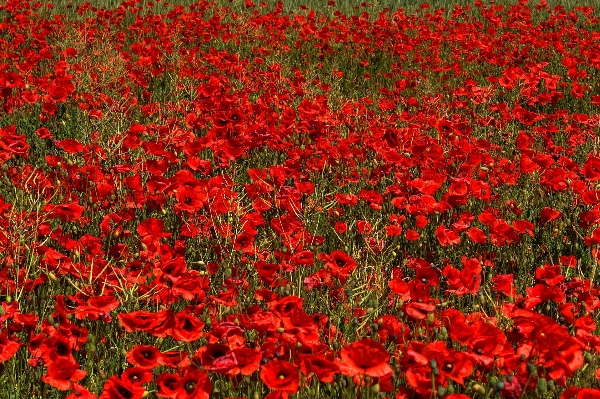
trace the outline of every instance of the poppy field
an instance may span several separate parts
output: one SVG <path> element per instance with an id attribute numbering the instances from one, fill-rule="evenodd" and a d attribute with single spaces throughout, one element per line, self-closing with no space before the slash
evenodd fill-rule
<path id="1" fill-rule="evenodd" d="M 592 7 L 549 4 L 545 1 L 476 1 L 441 7 L 425 4 L 408 9 L 362 3 L 352 7 L 325 0 L 317 6 L 250 0 L 180 2 L 124 0 L 103 9 L 84 1 L 7 0 L 0 7 L 0 398 L 136 399 L 143 398 L 195 399 L 422 398 L 539 398 L 600 398 L 600 16 Z"/>

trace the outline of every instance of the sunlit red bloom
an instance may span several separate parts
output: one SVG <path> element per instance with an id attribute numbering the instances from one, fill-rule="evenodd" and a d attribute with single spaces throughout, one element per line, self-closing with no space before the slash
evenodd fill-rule
<path id="1" fill-rule="evenodd" d="M 64 398 L 66 399 L 95 399 L 98 397 L 97 396 L 84 387 L 76 383 L 73 383 L 71 387 L 72 388 L 74 392 L 70 393 L 69 395 Z"/>
<path id="2" fill-rule="evenodd" d="M 128 362 L 136 366 L 146 368 L 152 368 L 157 366 L 161 364 L 161 354 L 159 350 L 155 346 L 151 345 L 137 345 L 127 353 L 126 357 Z"/>
<path id="3" fill-rule="evenodd" d="M 158 388 L 157 396 L 163 398 L 170 398 L 174 399 L 177 398 L 178 392 L 180 387 L 180 383 L 181 379 L 178 375 L 169 373 L 161 373 L 155 380 L 156 384 Z"/>
<path id="4" fill-rule="evenodd" d="M 122 313 L 118 314 L 118 319 L 127 332 L 140 331 L 146 331 L 160 338 L 164 338 L 171 333 L 174 316 L 172 310 L 165 310 L 155 313 L 144 311 L 139 311 L 128 313 Z"/>
<path id="5" fill-rule="evenodd" d="M 370 338 L 364 338 L 343 348 L 340 353 L 341 360 L 339 364 L 340 370 L 343 374 L 348 376 L 363 375 L 374 377 L 381 377 L 390 373 L 393 371 L 387 362 L 391 356 L 382 345 L 376 341 Z"/>
<path id="6" fill-rule="evenodd" d="M 333 361 L 321 355 L 305 355 L 301 357 L 301 369 L 303 374 L 307 375 L 311 372 L 315 374 L 320 381 L 327 383 L 333 382 L 335 374 L 340 373 L 340 367 Z"/>
<path id="7" fill-rule="evenodd" d="M 299 388 L 299 370 L 297 366 L 286 361 L 276 360 L 267 363 L 261 367 L 260 376 L 261 379 L 266 386 L 276 391 L 276 393 L 282 393 L 281 398 L 287 398 L 289 393 L 296 393 Z"/>
<path id="8" fill-rule="evenodd" d="M 8 338 L 8 332 L 4 330 L 4 333 L 0 334 L 0 362 L 4 362 L 10 359 L 18 350 L 20 346 L 19 343 Z"/>
<path id="9" fill-rule="evenodd" d="M 87 374 L 87 372 L 79 369 L 79 364 L 73 359 L 65 358 L 61 358 L 50 363 L 47 367 L 47 373 L 41 378 L 44 382 L 60 390 L 68 390 L 71 386 L 71 382 L 77 382 L 84 378 Z"/>
<path id="10" fill-rule="evenodd" d="M 346 281 L 357 266 L 357 262 L 351 257 L 343 251 L 332 251 L 330 255 L 322 254 L 319 255 L 319 259 L 325 260 L 326 267 L 330 270 L 332 275 L 338 278 L 342 284 Z"/>
<path id="11" fill-rule="evenodd" d="M 208 399 L 212 391 L 212 384 L 207 374 L 204 370 L 193 368 L 188 368 L 180 379 L 177 399 Z"/>
<path id="12" fill-rule="evenodd" d="M 108 379 L 104 385 L 102 392 L 99 397 L 99 399 L 141 399 L 145 391 L 145 387 L 137 385 L 132 385 L 128 382 L 123 381 L 118 377 L 114 375 Z"/>
<path id="13" fill-rule="evenodd" d="M 203 336 L 203 329 L 205 324 L 193 315 L 184 312 L 180 312 L 175 317 L 172 332 L 173 338 L 179 341 L 187 342 L 191 342 L 196 340 Z"/>
<path id="14" fill-rule="evenodd" d="M 591 181 L 595 181 L 600 180 L 600 157 L 590 155 L 585 163 L 583 167 L 583 172 L 586 179 Z"/>
<path id="15" fill-rule="evenodd" d="M 137 367 L 132 367 L 125 370 L 121 376 L 121 380 L 132 385 L 140 385 L 145 384 L 153 380 L 153 375 L 151 370 L 147 368 Z"/>
<path id="16" fill-rule="evenodd" d="M 441 225 L 436 228 L 436 236 L 440 244 L 444 247 L 450 245 L 454 245 L 460 243 L 460 238 L 457 233 L 450 229 L 449 229 L 442 225 Z"/>

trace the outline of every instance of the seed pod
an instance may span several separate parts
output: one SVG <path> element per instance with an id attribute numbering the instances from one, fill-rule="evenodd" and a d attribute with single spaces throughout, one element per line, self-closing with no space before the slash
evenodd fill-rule
<path id="1" fill-rule="evenodd" d="M 473 391 L 480 394 L 485 394 L 485 388 L 481 386 L 482 385 L 475 383 L 472 387 Z"/>

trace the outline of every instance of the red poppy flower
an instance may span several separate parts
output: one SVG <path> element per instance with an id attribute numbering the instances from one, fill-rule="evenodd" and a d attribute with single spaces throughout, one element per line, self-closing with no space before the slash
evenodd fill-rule
<path id="1" fill-rule="evenodd" d="M 152 368 L 157 366 L 161 364 L 161 352 L 155 346 L 151 345 L 136 345 L 133 349 L 127 352 L 126 357 L 128 362 L 136 366 L 146 368 Z"/>
<path id="2" fill-rule="evenodd" d="M 13 357 L 20 347 L 19 343 L 12 340 L 8 339 L 8 331 L 4 331 L 4 333 L 0 335 L 0 362 L 4 362 L 8 360 Z"/>
<path id="3" fill-rule="evenodd" d="M 474 227 L 473 227 L 468 230 L 467 234 L 472 241 L 477 243 L 484 244 L 487 242 L 487 238 L 485 234 L 481 229 Z"/>
<path id="4" fill-rule="evenodd" d="M 342 251 L 333 251 L 330 255 L 322 254 L 319 255 L 319 259 L 326 261 L 325 265 L 331 272 L 333 276 L 338 278 L 342 284 L 344 284 L 356 267 L 357 263 L 354 259 Z"/>
<path id="5" fill-rule="evenodd" d="M 153 375 L 151 370 L 146 368 L 138 367 L 132 367 L 125 370 L 121 376 L 121 380 L 132 385 L 141 385 L 149 382 L 153 380 Z"/>
<path id="6" fill-rule="evenodd" d="M 71 154 L 80 153 L 84 151 L 84 146 L 80 143 L 77 141 L 73 139 L 66 139 L 62 140 L 58 140 L 53 143 L 58 147 L 63 149 L 66 153 Z"/>
<path id="7" fill-rule="evenodd" d="M 65 399 L 95 399 L 98 397 L 97 396 L 79 384 L 73 383 L 72 388 L 74 392 L 68 395 Z"/>
<path id="8" fill-rule="evenodd" d="M 196 340 L 203 336 L 203 329 L 205 324 L 193 315 L 184 312 L 180 312 L 175 317 L 172 333 L 173 338 L 179 341 L 186 342 L 191 342 Z"/>
<path id="9" fill-rule="evenodd" d="M 364 375 L 374 377 L 381 377 L 394 371 L 392 369 L 387 362 L 391 356 L 382 345 L 376 341 L 370 338 L 364 338 L 343 348 L 340 353 L 341 360 L 339 364 L 341 373 L 348 376 Z"/>
<path id="10" fill-rule="evenodd" d="M 36 132 L 35 132 L 37 136 L 43 139 L 53 139 L 54 137 L 53 135 L 47 128 L 44 127 L 37 129 Z"/>
<path id="11" fill-rule="evenodd" d="M 11 154 L 23 156 L 27 155 L 29 148 L 29 144 L 27 143 L 26 136 L 24 136 L 13 134 L 16 132 L 16 128 L 14 126 L 10 127 L 11 126 L 3 128 L 5 129 L 0 129 L 0 148 Z"/>
<path id="12" fill-rule="evenodd" d="M 595 181 L 600 180 L 600 158 L 596 156 L 589 154 L 588 158 L 583 167 L 583 172 L 586 179 L 590 181 Z"/>
<path id="13" fill-rule="evenodd" d="M 70 221 L 78 221 L 81 217 L 85 209 L 81 205 L 74 203 L 70 203 L 68 204 L 48 204 L 43 207 L 43 211 L 47 213 L 47 217 L 52 218 L 60 218 L 63 222 Z"/>
<path id="14" fill-rule="evenodd" d="M 57 334 L 45 340 L 39 349 L 40 357 L 42 357 L 45 363 L 49 364 L 60 359 L 65 359 L 74 360 L 72 353 L 72 348 L 71 343 L 68 338 Z"/>
<path id="15" fill-rule="evenodd" d="M 145 389 L 144 387 L 136 385 L 131 385 L 130 383 L 122 381 L 119 377 L 113 375 L 107 380 L 99 397 L 99 399 L 142 399 Z"/>
<path id="16" fill-rule="evenodd" d="M 138 224 L 137 230 L 138 234 L 142 237 L 150 236 L 154 239 L 158 239 L 164 237 L 170 237 L 172 233 L 165 233 L 164 228 L 164 221 L 154 218 L 149 218 Z"/>
<path id="17" fill-rule="evenodd" d="M 157 396 L 163 398 L 169 398 L 173 399 L 177 398 L 178 393 L 180 386 L 180 377 L 175 374 L 165 373 L 161 373 L 155 380 L 156 384 L 158 388 Z"/>
<path id="18" fill-rule="evenodd" d="M 228 354 L 230 350 L 229 346 L 221 344 L 209 344 L 199 348 L 196 352 L 192 360 L 195 364 L 199 364 L 203 366 L 206 370 L 211 370 L 214 363 L 218 361 L 219 358 L 224 357 Z M 222 363 L 221 366 L 222 369 Z"/>
<path id="19" fill-rule="evenodd" d="M 315 374 L 320 381 L 327 383 L 333 382 L 335 374 L 340 372 L 339 366 L 333 361 L 321 355 L 304 355 L 300 357 L 301 361 L 300 363 L 303 374 L 307 375 L 311 372 Z"/>
<path id="20" fill-rule="evenodd" d="M 276 360 L 267 363 L 261 367 L 260 378 L 267 387 L 276 390 L 277 393 L 281 393 L 281 398 L 287 398 L 289 393 L 296 393 L 299 388 L 299 370 L 297 366 L 286 361 Z"/>
<path id="21" fill-rule="evenodd" d="M 212 389 L 212 384 L 206 372 L 202 370 L 194 368 L 188 368 L 185 372 L 180 381 L 178 390 L 177 399 L 209 399 Z"/>
<path id="22" fill-rule="evenodd" d="M 245 376 L 249 376 L 258 370 L 262 355 L 260 351 L 255 349 L 243 347 L 232 350 L 230 353 L 236 363 L 232 367 L 228 369 L 227 374 L 232 375 L 241 374 Z M 217 364 L 213 364 L 213 370 L 216 365 Z"/>
<path id="23" fill-rule="evenodd" d="M 128 313 L 120 313 L 117 317 L 127 332 L 140 331 L 146 331 L 160 338 L 163 338 L 170 334 L 172 328 L 173 314 L 172 310 L 166 310 L 155 313 L 144 311 L 139 311 Z"/>
<path id="24" fill-rule="evenodd" d="M 441 246 L 445 247 L 449 245 L 454 245 L 460 243 L 460 238 L 456 232 L 451 229 L 449 229 L 442 225 L 439 225 L 436 229 L 436 237 Z"/>
<path id="25" fill-rule="evenodd" d="M 87 372 L 79 369 L 79 364 L 73 359 L 65 358 L 61 358 L 55 361 L 54 361 L 48 365 L 47 372 L 42 378 L 42 381 L 60 390 L 68 390 L 71 386 L 71 382 L 77 382 L 84 378 L 87 374 Z"/>

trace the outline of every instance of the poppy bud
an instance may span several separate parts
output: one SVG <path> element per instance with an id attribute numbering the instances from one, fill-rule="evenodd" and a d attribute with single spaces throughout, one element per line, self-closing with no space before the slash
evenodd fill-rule
<path id="1" fill-rule="evenodd" d="M 546 379 L 542 378 L 538 379 L 537 388 L 538 393 L 543 394 L 547 392 L 547 388 L 548 388 Z"/>
<path id="2" fill-rule="evenodd" d="M 12 297 L 9 295 L 6 296 L 6 301 L 8 304 L 12 303 Z"/>
<path id="3" fill-rule="evenodd" d="M 444 396 L 446 392 L 446 388 L 442 386 L 439 386 L 438 389 L 438 396 Z"/>
<path id="4" fill-rule="evenodd" d="M 447 393 L 449 394 L 453 394 L 455 391 L 453 386 L 452 385 L 448 385 L 447 389 L 446 390 Z"/>
<path id="5" fill-rule="evenodd" d="M 279 333 L 284 333 L 285 329 L 284 331 L 284 328 L 280 327 L 275 330 Z"/>
<path id="6" fill-rule="evenodd" d="M 142 395 L 142 399 L 143 398 L 149 397 L 147 396 L 151 393 L 148 391 L 144 391 Z"/>
<path id="7" fill-rule="evenodd" d="M 374 384 L 372 387 L 372 392 L 378 394 L 380 391 L 380 385 L 378 384 Z"/>
<path id="8" fill-rule="evenodd" d="M 4 316 L 5 315 L 5 311 L 3 306 L 1 304 L 0 307 L 0 316 Z"/>
<path id="9" fill-rule="evenodd" d="M 592 363 L 593 359 L 591 354 L 588 352 L 586 352 L 584 356 L 584 359 L 586 363 Z"/>
<path id="10" fill-rule="evenodd" d="M 497 381 L 495 385 L 495 389 L 499 391 L 504 389 L 505 386 L 504 381 L 500 380 L 498 381 Z"/>

